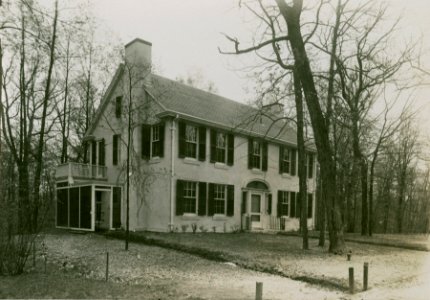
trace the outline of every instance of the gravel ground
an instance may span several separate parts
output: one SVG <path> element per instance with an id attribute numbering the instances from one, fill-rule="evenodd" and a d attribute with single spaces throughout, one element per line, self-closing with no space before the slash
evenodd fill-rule
<path id="1" fill-rule="evenodd" d="M 105 238 L 96 234 L 76 235 L 67 233 L 59 235 L 46 235 L 45 240 L 48 251 L 48 258 L 50 262 L 74 277 L 82 277 L 91 280 L 103 280 L 105 275 L 106 251 L 109 251 L 110 261 L 110 281 L 116 284 L 142 286 L 142 296 L 147 298 L 180 299 L 251 299 L 255 297 L 255 285 L 256 281 L 263 282 L 264 299 L 339 299 L 343 297 L 342 292 L 331 291 L 310 286 L 305 283 L 263 273 L 246 270 L 229 263 L 217 263 L 186 254 L 171 250 L 131 243 L 129 252 L 124 251 L 124 242 Z M 157 287 L 156 295 L 153 291 L 145 294 L 149 287 Z"/>

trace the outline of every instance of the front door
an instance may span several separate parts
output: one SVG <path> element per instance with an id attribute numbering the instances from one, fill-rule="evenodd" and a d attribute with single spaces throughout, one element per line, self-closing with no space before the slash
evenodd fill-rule
<path id="1" fill-rule="evenodd" d="M 262 198 L 262 194 L 260 193 L 251 193 L 251 197 L 250 201 L 251 203 L 250 208 L 251 228 L 262 228 L 261 215 Z"/>

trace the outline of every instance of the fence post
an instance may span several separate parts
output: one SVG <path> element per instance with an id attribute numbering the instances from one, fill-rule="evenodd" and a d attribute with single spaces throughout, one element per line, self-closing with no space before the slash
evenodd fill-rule
<path id="1" fill-rule="evenodd" d="M 262 300 L 263 298 L 263 283 L 261 282 L 256 282 L 256 295 L 255 299 L 258 300 Z"/>
<path id="2" fill-rule="evenodd" d="M 368 262 L 365 262 L 364 264 L 363 281 L 363 289 L 365 292 L 368 288 Z"/>
<path id="3" fill-rule="evenodd" d="M 105 278 L 106 276 L 105 280 L 108 281 L 109 271 L 109 252 L 106 252 L 106 273 Z"/>
<path id="4" fill-rule="evenodd" d="M 349 292 L 352 294 L 354 294 L 354 269 L 355 268 L 351 267 L 349 269 Z"/>

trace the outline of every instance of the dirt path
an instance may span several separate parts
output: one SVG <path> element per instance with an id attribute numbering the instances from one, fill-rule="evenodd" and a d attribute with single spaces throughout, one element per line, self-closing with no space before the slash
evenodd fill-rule
<path id="1" fill-rule="evenodd" d="M 46 235 L 46 240 L 50 261 L 67 272 L 73 272 L 80 277 L 102 281 L 105 275 L 105 252 L 109 250 L 110 260 L 110 281 L 120 285 L 142 286 L 142 295 L 146 298 L 160 297 L 164 299 L 193 299 L 197 298 L 210 299 L 251 299 L 255 297 L 255 285 L 256 281 L 263 282 L 263 289 L 264 299 L 339 299 L 343 297 L 342 293 L 320 289 L 305 283 L 257 272 L 242 269 L 231 264 L 213 262 L 175 251 L 132 243 L 129 252 L 123 250 L 123 242 L 109 239 L 93 234 L 81 235 L 65 234 L 63 235 Z M 155 291 L 147 287 L 157 287 Z"/>

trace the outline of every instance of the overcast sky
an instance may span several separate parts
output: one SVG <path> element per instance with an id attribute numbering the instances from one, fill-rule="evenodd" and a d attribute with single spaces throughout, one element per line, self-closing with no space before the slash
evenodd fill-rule
<path id="1" fill-rule="evenodd" d="M 113 38 L 119 40 L 125 44 L 138 36 L 152 43 L 153 63 L 158 72 L 165 76 L 173 79 L 179 76 L 184 76 L 190 72 L 200 72 L 209 80 L 213 81 L 218 89 L 219 94 L 243 102 L 250 99 L 253 93 L 245 93 L 253 89 L 252 82 L 245 79 L 245 74 L 239 70 L 248 62 L 245 58 L 224 56 L 218 53 L 218 46 L 224 47 L 229 45 L 221 33 L 226 33 L 240 37 L 244 35 L 252 28 L 253 24 L 246 21 L 245 9 L 239 9 L 237 0 L 91 0 L 94 14 L 114 33 Z M 400 33 L 406 36 L 418 36 L 423 34 L 423 43 L 425 47 L 430 48 L 430 19 L 428 15 L 430 11 L 430 2 L 426 0 L 390 0 L 390 14 L 394 19 L 399 13 L 403 15 Z M 425 107 L 422 111 L 430 117 L 430 104 L 427 97 L 430 93 L 430 88 L 417 92 L 418 104 Z M 430 118 L 425 118 L 425 122 L 430 132 Z M 424 59 L 423 63 L 430 69 L 430 62 Z"/>

